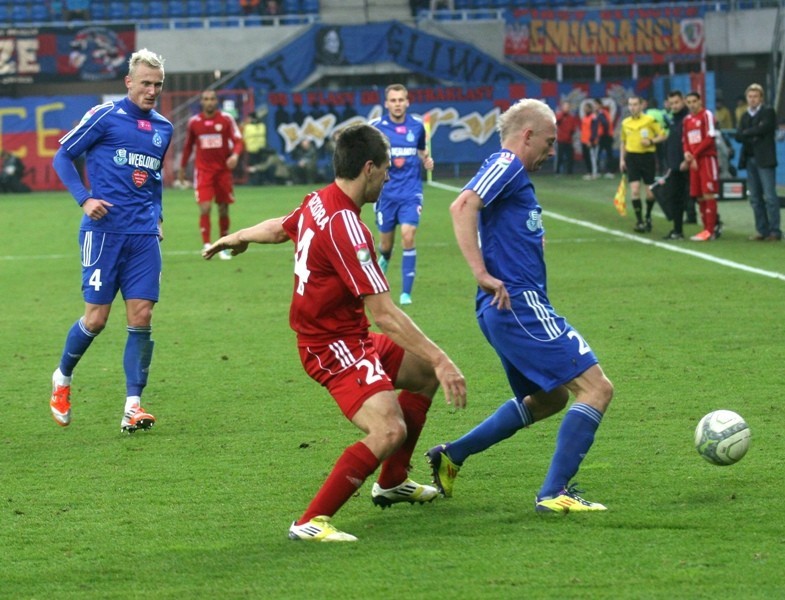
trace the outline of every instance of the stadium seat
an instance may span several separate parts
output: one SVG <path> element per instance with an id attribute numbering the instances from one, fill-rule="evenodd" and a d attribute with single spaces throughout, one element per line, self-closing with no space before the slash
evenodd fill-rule
<path id="1" fill-rule="evenodd" d="M 299 14 L 300 12 L 300 4 L 299 0 L 283 0 L 281 5 L 284 14 L 290 15 Z"/>
<path id="2" fill-rule="evenodd" d="M 51 19 L 49 11 L 46 5 L 42 3 L 34 3 L 31 8 L 30 12 L 30 16 L 33 21 L 39 23 L 45 23 L 50 21 Z"/>
<path id="3" fill-rule="evenodd" d="M 472 4 L 472 0 L 454 0 L 454 6 L 456 10 L 464 10 L 473 8 Z"/>
<path id="4" fill-rule="evenodd" d="M 128 3 L 128 14 L 131 20 L 137 21 L 138 20 L 146 19 L 147 15 L 146 7 L 146 3 L 142 2 L 138 0 L 135 0 Z"/>
<path id="5" fill-rule="evenodd" d="M 106 2 L 93 2 L 90 6 L 90 14 L 92 19 L 102 21 L 108 19 L 108 10 Z"/>
<path id="6" fill-rule="evenodd" d="M 225 5 L 222 0 L 206 0 L 206 6 L 205 11 L 207 15 L 211 17 L 222 16 L 226 15 Z"/>
<path id="7" fill-rule="evenodd" d="M 191 17 L 205 17 L 205 11 L 204 6 L 202 0 L 186 0 L 186 16 Z"/>
<path id="8" fill-rule="evenodd" d="M 109 3 L 108 14 L 108 19 L 112 21 L 128 21 L 128 16 L 127 3 L 123 1 L 113 1 Z"/>
<path id="9" fill-rule="evenodd" d="M 25 23 L 29 22 L 30 18 L 29 11 L 27 5 L 23 5 L 15 4 L 12 9 L 11 14 L 11 24 L 14 25 L 21 23 Z"/>
<path id="10" fill-rule="evenodd" d="M 0 5 L 0 22 L 9 22 L 11 19 L 11 12 L 9 8 L 5 5 Z"/>
<path id="11" fill-rule="evenodd" d="M 301 6 L 303 14 L 319 14 L 320 11 L 319 0 L 301 0 Z"/>
<path id="12" fill-rule="evenodd" d="M 152 19 L 164 19 L 164 7 L 162 2 L 152 2 L 148 4 L 148 17 Z"/>
<path id="13" fill-rule="evenodd" d="M 168 0 L 165 13 L 171 18 L 180 18 L 185 16 L 185 6 L 182 0 Z"/>

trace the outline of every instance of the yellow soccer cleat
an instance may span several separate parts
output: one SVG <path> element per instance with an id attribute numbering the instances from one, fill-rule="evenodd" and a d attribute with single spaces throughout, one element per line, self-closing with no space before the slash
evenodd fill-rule
<path id="1" fill-rule="evenodd" d="M 425 454 L 432 470 L 433 481 L 441 494 L 445 497 L 452 497 L 454 482 L 461 468 L 453 462 L 446 453 L 446 446 L 442 444 L 427 451 Z"/>
<path id="2" fill-rule="evenodd" d="M 317 516 L 302 525 L 297 525 L 294 521 L 289 529 L 288 537 L 292 540 L 297 541 L 302 540 L 318 542 L 353 542 L 357 541 L 357 537 L 341 531 L 334 527 L 330 522 L 330 517 L 326 516 Z"/>
<path id="3" fill-rule="evenodd" d="M 603 504 L 591 502 L 582 498 L 577 494 L 582 493 L 574 484 L 563 489 L 556 497 L 544 499 L 536 498 L 535 503 L 535 510 L 539 512 L 549 512 L 565 514 L 571 512 L 607 511 L 607 509 Z"/>

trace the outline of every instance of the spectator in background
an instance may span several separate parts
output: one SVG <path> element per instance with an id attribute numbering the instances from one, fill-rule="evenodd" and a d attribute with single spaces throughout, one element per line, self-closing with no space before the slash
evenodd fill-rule
<path id="1" fill-rule="evenodd" d="M 25 193 L 31 191 L 29 187 L 22 182 L 25 168 L 23 163 L 19 157 L 10 152 L 3 150 L 0 157 L 2 160 L 2 172 L 0 172 L 0 192 L 5 193 Z"/>
<path id="2" fill-rule="evenodd" d="M 738 125 L 741 121 L 742 116 L 747 110 L 747 104 L 746 100 L 744 96 L 738 96 L 737 98 L 735 112 L 734 110 L 735 122 Z"/>
<path id="3" fill-rule="evenodd" d="M 581 119 L 572 112 L 571 105 L 567 99 L 561 102 L 559 111 L 556 113 L 557 133 L 557 151 L 555 167 L 555 173 L 565 173 L 569 175 L 573 174 L 574 156 L 574 149 L 573 142 L 575 134 L 581 127 Z"/>
<path id="4" fill-rule="evenodd" d="M 776 114 L 773 108 L 764 105 L 764 91 L 761 85 L 754 83 L 749 86 L 746 91 L 747 110 L 741 116 L 736 134 L 736 140 L 742 144 L 739 161 L 739 169 L 747 169 L 747 181 L 748 193 L 754 214 L 756 233 L 749 238 L 752 241 L 779 241 L 783 237 L 780 225 L 780 207 L 776 189 L 775 173 L 777 164 L 775 136 L 777 127 Z"/>
<path id="5" fill-rule="evenodd" d="M 247 155 L 247 167 L 250 185 L 260 185 L 262 182 L 262 175 L 260 171 L 260 166 L 265 156 L 267 148 L 267 131 L 265 122 L 258 113 L 252 112 L 248 116 L 242 126 L 242 131 L 243 141 Z"/>
<path id="6" fill-rule="evenodd" d="M 261 0 L 239 0 L 240 5 L 243 15 L 247 16 L 260 14 L 260 8 Z"/>
<path id="7" fill-rule="evenodd" d="M 596 113 L 597 117 L 596 119 L 598 146 L 597 159 L 598 171 L 602 171 L 605 177 L 611 178 L 614 165 L 613 147 L 614 139 L 614 126 L 612 117 L 609 108 L 603 104 L 601 99 L 595 97 Z"/>
<path id="8" fill-rule="evenodd" d="M 276 0 L 266 0 L 264 6 L 264 10 L 263 14 L 269 16 L 277 16 L 285 14 L 280 3 Z"/>
<path id="9" fill-rule="evenodd" d="M 723 130 L 733 129 L 734 125 L 733 117 L 730 111 L 719 98 L 715 103 L 715 117 L 719 128 Z"/>
<path id="10" fill-rule="evenodd" d="M 69 21 L 74 20 L 89 20 L 90 16 L 90 4 L 89 0 L 64 0 L 63 7 L 65 20 Z"/>
<path id="11" fill-rule="evenodd" d="M 293 163 L 291 170 L 294 183 L 299 184 L 311 184 L 316 182 L 317 178 L 317 169 L 318 151 L 313 142 L 310 138 L 304 138 L 292 152 L 291 156 Z"/>
<path id="12" fill-rule="evenodd" d="M 580 136 L 582 148 L 582 154 L 587 173 L 583 177 L 584 180 L 598 179 L 597 150 L 598 152 L 595 119 L 596 121 L 595 106 L 592 100 L 587 100 L 583 106 L 584 115 L 581 118 Z"/>

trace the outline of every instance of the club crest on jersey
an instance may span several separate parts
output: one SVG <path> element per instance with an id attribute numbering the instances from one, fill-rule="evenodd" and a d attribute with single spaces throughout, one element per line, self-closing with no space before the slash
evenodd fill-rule
<path id="1" fill-rule="evenodd" d="M 357 257 L 359 261 L 363 266 L 371 262 L 371 253 L 366 243 L 362 243 L 354 245 L 354 249 Z"/>
<path id="2" fill-rule="evenodd" d="M 157 130 L 156 130 L 152 140 L 154 146 L 158 147 L 162 147 L 163 142 L 162 138 Z"/>
<path id="3" fill-rule="evenodd" d="M 538 229 L 542 229 L 542 216 L 540 212 L 536 210 L 532 210 L 529 214 L 529 217 L 526 223 L 528 229 L 533 232 L 537 231 Z"/>
<path id="4" fill-rule="evenodd" d="M 150 122 L 151 121 L 143 120 L 137 120 L 137 128 L 142 131 L 152 131 L 152 126 Z"/>
<path id="5" fill-rule="evenodd" d="M 413 132 L 409 131 L 408 131 L 406 135 L 406 140 L 408 143 L 412 143 L 416 140 L 415 139 Z"/>
<path id="6" fill-rule="evenodd" d="M 132 178 L 135 185 L 139 188 L 147 181 L 148 177 L 148 173 L 141 169 L 135 169 L 132 174 Z"/>
<path id="7" fill-rule="evenodd" d="M 220 123 L 216 123 L 214 126 L 215 131 L 220 132 L 222 131 L 223 125 Z"/>
<path id="8" fill-rule="evenodd" d="M 114 158 L 113 156 L 113 161 L 116 165 L 121 166 L 125 165 L 128 161 L 127 150 L 123 149 L 117 149 Z"/>

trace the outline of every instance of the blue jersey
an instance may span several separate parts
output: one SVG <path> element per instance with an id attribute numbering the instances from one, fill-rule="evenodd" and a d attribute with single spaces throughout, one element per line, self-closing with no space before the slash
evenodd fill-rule
<path id="1" fill-rule="evenodd" d="M 417 151 L 425 150 L 426 144 L 425 127 L 420 119 L 407 114 L 403 123 L 396 123 L 391 120 L 388 113 L 383 118 L 371 120 L 369 124 L 381 131 L 389 140 L 391 148 L 391 165 L 389 171 L 389 180 L 385 184 L 379 199 L 382 203 L 386 200 L 403 200 L 416 199 L 418 203 L 422 200 L 421 160 Z"/>
<path id="2" fill-rule="evenodd" d="M 127 98 L 117 102 L 110 102 L 94 107 L 86 113 L 80 123 L 60 140 L 61 149 L 72 161 L 86 152 L 87 176 L 93 191 L 84 190 L 81 186 L 68 186 L 80 205 L 90 197 L 106 200 L 114 206 L 108 208 L 108 214 L 99 220 L 93 220 L 84 215 L 80 230 L 109 233 L 158 234 L 162 212 L 163 160 L 172 138 L 173 125 L 155 110 L 143 111 Z"/>
<path id="3" fill-rule="evenodd" d="M 503 282 L 511 296 L 516 296 L 527 290 L 535 290 L 547 298 L 546 283 L 546 269 L 544 259 L 544 229 L 542 223 L 542 210 L 536 199 L 533 185 L 521 161 L 510 151 L 502 150 L 488 157 L 474 178 L 463 188 L 475 192 L 482 200 L 484 206 L 479 214 L 479 235 L 483 257 L 487 269 L 490 274 Z M 479 288 L 477 298 L 477 309 L 478 315 L 489 307 L 493 296 Z"/>

